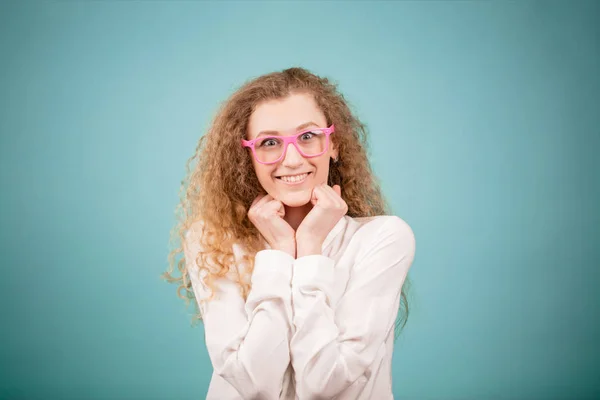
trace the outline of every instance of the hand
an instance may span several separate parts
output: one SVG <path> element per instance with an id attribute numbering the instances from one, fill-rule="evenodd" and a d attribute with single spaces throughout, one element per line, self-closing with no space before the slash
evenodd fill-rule
<path id="1" fill-rule="evenodd" d="M 285 210 L 283 204 L 268 194 L 266 195 L 260 195 L 255 198 L 248 212 L 248 217 L 261 234 L 272 249 L 285 251 L 293 257 L 295 257 L 296 250 L 295 233 L 293 229 L 283 218 L 285 214 Z"/>
<path id="2" fill-rule="evenodd" d="M 321 254 L 321 247 L 325 239 L 331 230 L 343 216 L 347 213 L 348 207 L 346 203 L 341 197 L 341 189 L 339 185 L 334 185 L 333 188 L 326 184 L 322 184 L 314 187 L 311 199 L 313 206 L 312 210 L 306 216 L 296 231 L 297 257 L 313 254 Z"/>

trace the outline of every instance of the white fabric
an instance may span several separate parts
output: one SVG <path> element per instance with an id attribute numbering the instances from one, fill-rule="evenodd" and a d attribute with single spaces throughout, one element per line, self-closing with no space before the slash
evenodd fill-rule
<path id="1" fill-rule="evenodd" d="M 231 281 L 231 276 L 243 268 L 239 246 L 232 248 L 237 262 L 231 269 L 229 277 L 217 280 L 217 297 L 205 304 L 199 302 L 211 293 L 199 279 L 194 261 L 200 248 L 197 235 L 189 234 L 185 244 L 186 263 L 204 322 L 206 345 L 214 370 L 207 396 L 207 400 L 250 399 L 392 399 L 391 368 L 395 322 L 399 308 L 401 289 L 414 258 L 415 240 L 412 230 L 406 222 L 395 216 L 356 218 L 344 216 L 331 231 L 322 246 L 322 255 L 310 255 L 296 259 L 284 252 L 267 248 L 257 253 L 252 278 L 252 288 L 246 302 L 241 295 L 238 285 Z"/>

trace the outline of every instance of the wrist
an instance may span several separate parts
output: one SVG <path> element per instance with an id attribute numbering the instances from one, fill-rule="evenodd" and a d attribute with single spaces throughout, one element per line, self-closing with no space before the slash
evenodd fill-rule
<path id="1" fill-rule="evenodd" d="M 297 258 L 310 255 L 318 255 L 322 254 L 322 245 L 323 241 L 318 239 L 314 237 L 305 237 L 299 236 L 296 241 L 297 253 Z"/>
<path id="2" fill-rule="evenodd" d="M 296 247 L 295 243 L 279 243 L 272 246 L 272 249 L 281 251 L 285 252 L 289 254 L 294 258 L 296 257 Z"/>

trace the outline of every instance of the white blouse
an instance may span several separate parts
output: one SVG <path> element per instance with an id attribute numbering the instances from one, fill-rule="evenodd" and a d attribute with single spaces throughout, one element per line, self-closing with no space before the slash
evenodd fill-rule
<path id="1" fill-rule="evenodd" d="M 310 255 L 295 259 L 285 252 L 268 248 L 256 253 L 254 270 L 251 277 L 252 288 L 245 302 L 237 285 L 229 277 L 216 281 L 216 298 L 206 303 L 199 302 L 212 293 L 198 277 L 195 258 L 200 248 L 195 229 L 190 230 L 184 245 L 187 266 L 204 323 L 206 345 L 214 370 L 207 396 L 207 400 L 252 399 L 392 399 L 391 363 L 394 341 L 394 327 L 400 304 L 401 289 L 414 258 L 415 240 L 413 232 L 406 222 L 395 216 L 355 218 L 344 216 L 329 233 L 322 247 L 322 255 Z M 234 245 L 235 267 L 242 270 L 240 247 Z"/>

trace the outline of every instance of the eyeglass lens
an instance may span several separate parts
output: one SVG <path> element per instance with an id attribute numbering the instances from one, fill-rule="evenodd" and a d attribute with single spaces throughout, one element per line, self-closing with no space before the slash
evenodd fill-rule
<path id="1" fill-rule="evenodd" d="M 282 155 L 285 148 L 283 139 L 276 137 L 266 137 L 260 139 L 255 142 L 255 153 L 258 160 L 265 163 L 273 162 L 279 159 Z M 313 131 L 305 132 L 296 137 L 296 142 L 301 152 L 305 156 L 314 156 L 324 152 L 327 146 L 327 135 L 320 131 Z"/>

